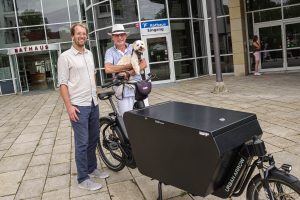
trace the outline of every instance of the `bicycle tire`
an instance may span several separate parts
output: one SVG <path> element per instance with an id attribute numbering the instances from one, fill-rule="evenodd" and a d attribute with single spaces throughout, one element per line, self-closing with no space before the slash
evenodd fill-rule
<path id="1" fill-rule="evenodd" d="M 299 200 L 300 198 L 300 182 L 297 178 L 278 169 L 275 169 L 271 171 L 268 177 L 270 188 L 274 196 L 274 199 L 279 199 L 292 200 L 296 199 Z M 258 174 L 252 178 L 248 185 L 247 190 L 247 200 L 260 200 L 267 199 L 266 195 L 262 185 L 261 178 L 260 174 Z M 288 189 L 290 192 L 286 192 Z"/>
<path id="2" fill-rule="evenodd" d="M 118 146 L 119 145 L 121 145 L 121 141 L 118 135 L 120 132 L 118 128 L 112 125 L 113 121 L 112 119 L 108 118 L 104 117 L 106 118 L 100 118 L 100 135 L 97 146 L 98 152 L 102 160 L 108 168 L 116 172 L 122 170 L 125 166 L 125 161 L 123 152 L 122 152 Z M 114 158 L 114 156 L 118 156 L 119 159 Z"/>

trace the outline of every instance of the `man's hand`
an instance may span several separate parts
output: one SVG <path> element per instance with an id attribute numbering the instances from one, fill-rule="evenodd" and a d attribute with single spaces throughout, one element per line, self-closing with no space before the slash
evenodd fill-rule
<path id="1" fill-rule="evenodd" d="M 70 120 L 76 122 L 80 119 L 79 118 L 77 114 L 77 112 L 80 113 L 79 109 L 76 107 L 72 105 L 73 106 L 68 107 L 67 110 Z"/>

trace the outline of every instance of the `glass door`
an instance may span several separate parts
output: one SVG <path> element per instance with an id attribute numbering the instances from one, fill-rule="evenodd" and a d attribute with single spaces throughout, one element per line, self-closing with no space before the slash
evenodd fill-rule
<path id="1" fill-rule="evenodd" d="M 286 51 L 287 67 L 288 71 L 290 69 L 300 69 L 300 23 L 291 23 L 289 24 L 285 24 L 285 31 Z"/>
<path id="2" fill-rule="evenodd" d="M 170 38 L 166 35 L 162 35 L 156 36 L 158 35 L 150 36 L 144 36 L 143 39 L 147 48 L 145 54 L 144 52 L 145 58 L 148 64 L 148 68 L 146 68 L 146 73 L 150 72 L 156 74 L 157 78 L 152 81 L 159 83 L 169 82 L 175 80 L 174 75 L 174 67 L 172 67 L 173 63 L 174 62 L 170 62 L 171 58 L 170 57 L 172 53 L 170 50 L 171 49 L 169 45 L 170 43 Z"/>
<path id="3" fill-rule="evenodd" d="M 276 71 L 283 70 L 284 68 L 283 46 L 282 37 L 282 25 L 280 24 L 276 25 L 274 22 L 274 25 L 270 26 L 269 24 L 262 24 L 256 25 L 256 32 L 255 34 L 259 36 L 261 43 L 261 70 L 262 72 L 267 71 Z"/>

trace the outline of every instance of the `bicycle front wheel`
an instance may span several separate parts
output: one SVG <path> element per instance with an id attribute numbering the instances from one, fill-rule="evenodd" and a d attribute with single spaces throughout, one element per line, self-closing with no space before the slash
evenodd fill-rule
<path id="1" fill-rule="evenodd" d="M 269 184 L 275 200 L 300 200 L 300 181 L 295 177 L 277 169 L 274 169 L 274 170 L 270 172 L 268 179 L 269 179 Z M 267 198 L 261 181 L 261 177 L 258 173 L 249 183 L 247 190 L 247 200 L 267 200 Z"/>
<path id="2" fill-rule="evenodd" d="M 115 126 L 112 123 L 112 119 L 106 118 L 100 118 L 100 135 L 97 147 L 99 154 L 101 158 L 108 168 L 114 171 L 118 171 L 122 170 L 125 166 L 125 162 L 124 155 L 120 148 L 121 144 L 121 141 L 119 137 L 119 129 Z"/>

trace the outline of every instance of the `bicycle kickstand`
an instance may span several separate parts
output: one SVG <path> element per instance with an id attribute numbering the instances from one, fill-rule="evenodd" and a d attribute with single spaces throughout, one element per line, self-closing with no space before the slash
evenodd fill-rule
<path id="1" fill-rule="evenodd" d="M 158 196 L 157 200 L 163 200 L 162 195 L 162 182 L 159 181 L 158 186 Z"/>

